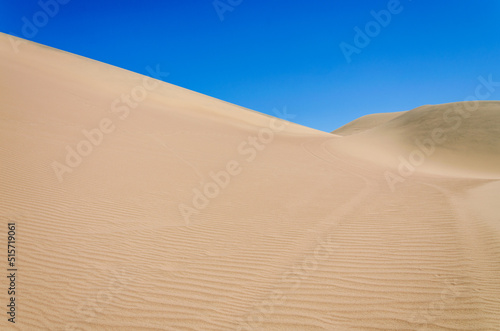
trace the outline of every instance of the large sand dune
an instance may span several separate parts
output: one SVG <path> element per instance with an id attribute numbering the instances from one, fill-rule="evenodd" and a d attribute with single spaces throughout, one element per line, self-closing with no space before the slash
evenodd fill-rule
<path id="1" fill-rule="evenodd" d="M 472 113 L 462 104 L 427 106 L 389 116 L 373 116 L 332 135 L 284 121 L 118 68 L 26 41 L 14 52 L 11 36 L 0 35 L 0 215 L 3 225 L 1 260 L 7 270 L 7 222 L 16 222 L 16 324 L 7 321 L 7 313 L 0 322 L 0 329 L 42 330 L 500 330 L 500 177 L 499 102 L 483 102 Z M 442 126 L 447 139 L 429 146 L 424 143 Z M 2 306 L 8 305 L 8 278 L 0 282 Z M 165 69 L 152 64 L 150 70 L 158 78 L 166 78 Z M 286 110 L 278 107 L 277 116 L 292 120 Z M 443 120 L 446 113 L 462 120 Z M 421 149 L 416 139 L 433 151 Z"/>

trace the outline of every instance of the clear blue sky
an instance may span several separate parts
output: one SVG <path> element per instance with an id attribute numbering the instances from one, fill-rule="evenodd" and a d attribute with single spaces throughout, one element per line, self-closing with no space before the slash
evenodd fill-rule
<path id="1" fill-rule="evenodd" d="M 216 0 L 202 0 L 124 0 L 120 1 L 92 0 L 58 0 L 58 10 L 53 17 L 39 12 L 43 10 L 40 3 L 47 3 L 48 12 L 54 9 L 52 0 L 31 1 L 3 0 L 0 4 L 0 31 L 144 74 L 146 66 L 159 64 L 162 70 L 169 72 L 168 82 L 271 115 L 273 108 L 286 106 L 290 113 L 296 114 L 295 122 L 321 130 L 330 131 L 360 116 L 371 113 L 407 110 L 423 105 L 459 101 L 474 93 L 478 77 L 492 75 L 494 81 L 500 81 L 500 0 L 471 1 L 417 0 L 384 1 L 312 0 L 305 1 L 275 0 Z M 339 45 L 343 42 L 355 47 L 355 26 L 364 32 L 367 24 L 371 35 L 368 46 L 358 39 L 357 53 L 351 53 L 349 64 Z M 389 24 L 373 24 L 372 11 L 388 10 L 391 15 Z M 26 22 L 40 25 L 37 32 L 25 27 Z M 489 98 L 500 99 L 500 88 Z"/>

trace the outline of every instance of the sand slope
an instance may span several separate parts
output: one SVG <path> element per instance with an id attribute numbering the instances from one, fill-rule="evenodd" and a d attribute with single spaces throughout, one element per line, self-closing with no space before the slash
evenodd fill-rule
<path id="1" fill-rule="evenodd" d="M 386 161 L 412 149 L 413 138 L 428 136 L 424 128 L 444 106 L 420 108 L 370 127 L 352 128 L 353 134 L 342 137 L 306 128 L 101 63 L 28 42 L 15 54 L 7 35 L 0 35 L 0 182 L 0 216 L 3 223 L 17 222 L 18 268 L 18 312 L 15 327 L 4 317 L 0 322 L 1 329 L 48 330 L 495 330 L 500 324 L 500 250 L 498 193 L 500 186 L 495 167 L 486 163 L 498 161 L 498 103 L 484 103 L 461 129 L 436 151 L 452 150 L 457 160 L 480 156 L 481 163 L 458 166 L 453 159 L 430 160 L 407 176 L 398 173 L 398 165 Z M 3 277 L 0 299 L 6 304 L 7 279 Z M 386 173 L 403 178 L 390 185 Z M 441 174 L 443 169 L 460 173 L 459 177 Z M 6 229 L 1 244 L 6 246 Z M 0 257 L 6 261 L 6 249 Z"/>
<path id="2" fill-rule="evenodd" d="M 479 101 L 475 103 L 454 103 L 420 107 L 410 111 L 400 113 L 386 121 L 374 125 L 370 128 L 336 141 L 333 145 L 341 145 L 340 148 L 351 154 L 364 158 L 368 158 L 386 166 L 395 166 L 401 164 L 401 157 L 420 171 L 442 175 L 469 177 L 478 177 L 491 179 L 500 178 L 500 111 L 500 101 Z M 342 132 L 343 127 L 333 133 Z M 387 118 L 384 113 L 380 118 Z M 361 122 L 364 129 L 365 123 Z"/>
<path id="3" fill-rule="evenodd" d="M 371 129 L 389 121 L 403 114 L 405 112 L 394 112 L 392 113 L 385 113 L 369 114 L 361 117 L 353 121 L 348 123 L 332 132 L 334 134 L 344 136 L 350 135 L 362 132 Z"/>

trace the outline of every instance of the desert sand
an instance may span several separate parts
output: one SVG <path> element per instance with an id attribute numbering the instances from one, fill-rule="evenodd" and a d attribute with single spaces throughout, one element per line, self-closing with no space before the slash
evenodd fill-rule
<path id="1" fill-rule="evenodd" d="M 16 223 L 16 305 L 15 324 L 4 311 L 0 326 L 2 330 L 451 330 L 500 330 L 500 102 L 489 101 L 426 106 L 397 113 L 367 115 L 329 134 L 292 123 L 293 110 L 278 106 L 274 118 L 145 76 L 24 40 L 16 50 L 11 44 L 16 38 L 0 33 L 0 217 L 2 221 L 1 268 L 7 269 L 7 223 Z M 0 283 L 1 303 L 7 312 L 9 279 L 7 270 Z M 151 63 L 152 75 L 165 80 L 167 69 Z"/>

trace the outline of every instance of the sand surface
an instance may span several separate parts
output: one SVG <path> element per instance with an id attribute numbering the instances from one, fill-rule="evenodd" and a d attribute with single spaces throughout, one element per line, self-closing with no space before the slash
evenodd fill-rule
<path id="1" fill-rule="evenodd" d="M 500 330 L 500 102 L 480 102 L 473 111 L 462 103 L 421 107 L 407 112 L 366 116 L 331 134 L 293 124 L 122 69 L 25 41 L 15 53 L 11 37 L 0 34 L 0 169 L 1 269 L 7 270 L 7 222 L 16 222 L 16 324 L 10 323 L 4 311 L 0 329 L 47 330 Z M 1 276 L 0 301 L 6 309 L 8 278 Z M 276 117 L 292 120 L 293 111 L 277 107 Z M 153 71 L 169 69 L 150 64 Z"/>

